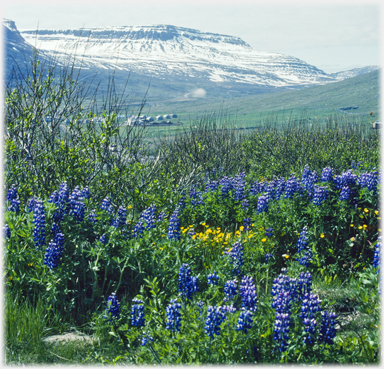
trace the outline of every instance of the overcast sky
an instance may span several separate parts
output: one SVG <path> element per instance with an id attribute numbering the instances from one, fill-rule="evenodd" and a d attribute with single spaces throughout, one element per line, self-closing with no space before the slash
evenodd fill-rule
<path id="1" fill-rule="evenodd" d="M 15 21 L 18 29 L 66 29 L 95 27 L 167 24 L 240 37 L 256 50 L 282 53 L 296 57 L 323 70 L 328 73 L 371 65 L 381 64 L 380 31 L 380 19 L 382 22 L 383 8 L 378 1 L 304 1 L 267 2 L 238 0 L 181 0 L 177 1 L 165 0 L 130 0 L 120 1 L 80 0 L 76 1 L 12 0 L 3 5 L 3 17 Z"/>

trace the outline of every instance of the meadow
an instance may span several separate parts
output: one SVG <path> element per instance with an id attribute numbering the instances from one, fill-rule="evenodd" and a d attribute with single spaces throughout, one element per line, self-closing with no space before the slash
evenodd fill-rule
<path id="1" fill-rule="evenodd" d="M 380 363 L 380 257 L 381 253 L 379 196 L 381 191 L 380 136 L 367 121 L 352 117 L 328 116 L 315 124 L 306 117 L 282 123 L 275 118 L 255 132 L 233 129 L 236 124 L 226 113 L 206 114 L 184 126 L 181 132 L 155 138 L 148 133 L 149 127 L 130 127 L 118 121 L 127 97 L 111 84 L 102 106 L 104 121 L 99 124 L 91 120 L 101 109 L 95 93 L 79 82 L 73 69 L 57 75 L 36 61 L 31 63 L 30 78 L 19 78 L 17 86 L 5 91 L 5 208 L 3 233 L 5 296 L 5 359 L 7 364 L 238 364 L 242 363 L 375 364 Z M 63 342 L 48 339 L 69 332 L 81 338 Z"/>

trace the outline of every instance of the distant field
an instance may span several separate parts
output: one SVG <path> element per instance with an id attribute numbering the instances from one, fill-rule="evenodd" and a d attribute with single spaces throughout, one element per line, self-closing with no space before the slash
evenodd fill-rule
<path id="1" fill-rule="evenodd" d="M 332 115 L 349 118 L 357 118 L 369 123 L 376 120 L 380 120 L 379 104 L 380 98 L 379 71 L 375 71 L 339 82 L 292 91 L 254 95 L 243 97 L 210 101 L 206 102 L 202 99 L 190 101 L 167 103 L 162 104 L 158 103 L 152 107 L 144 107 L 143 114 L 154 116 L 169 113 L 174 113 L 178 115 L 177 121 L 183 122 L 185 127 L 206 113 L 222 113 L 231 118 L 232 123 L 239 128 L 257 127 L 268 123 L 272 120 L 284 121 L 307 118 L 311 121 L 316 122 Z M 183 126 L 173 126 L 149 127 L 149 136 L 161 136 L 165 134 L 173 134 L 183 130 Z M 342 111 L 341 108 L 352 108 L 352 109 Z"/>

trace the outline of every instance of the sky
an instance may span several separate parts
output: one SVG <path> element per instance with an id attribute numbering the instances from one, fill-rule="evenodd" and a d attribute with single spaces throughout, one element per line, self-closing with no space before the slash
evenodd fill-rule
<path id="1" fill-rule="evenodd" d="M 188 0 L 180 1 L 162 0 L 122 1 L 78 0 L 54 1 L 36 0 L 32 1 L 13 0 L 3 3 L 2 17 L 15 21 L 17 29 L 68 29 L 110 26 L 125 26 L 167 24 L 239 37 L 252 46 L 254 50 L 280 53 L 296 57 L 329 73 L 365 66 L 381 64 L 381 31 L 380 27 L 383 11 L 380 1 L 327 1 L 279 1 L 215 0 Z"/>

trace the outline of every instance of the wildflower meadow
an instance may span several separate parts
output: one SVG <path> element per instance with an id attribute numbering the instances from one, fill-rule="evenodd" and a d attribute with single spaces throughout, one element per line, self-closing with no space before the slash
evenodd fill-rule
<path id="1" fill-rule="evenodd" d="M 104 123 L 92 123 L 92 113 L 78 105 L 76 114 L 68 115 L 70 123 L 65 127 L 60 120 L 45 124 L 40 118 L 49 111 L 63 109 L 54 80 L 43 72 L 38 77 L 6 91 L 5 160 L 5 205 L 3 235 L 5 294 L 5 362 L 12 364 L 208 364 L 273 363 L 342 364 L 380 363 L 380 265 L 381 251 L 379 198 L 381 189 L 378 134 L 355 122 L 341 122 L 337 117 L 311 128 L 306 123 L 265 127 L 257 132 L 239 133 L 207 116 L 180 135 L 157 141 L 147 141 L 145 129 L 119 125 L 115 104 L 104 104 Z M 69 332 L 89 338 L 57 343 L 46 339 Z M 61 99 L 70 103 L 72 95 L 62 93 Z M 76 79 L 73 85 L 59 84 L 60 89 L 76 87 Z M 117 154 L 108 149 L 113 143 L 119 148 Z M 29 87 L 29 96 L 21 89 Z"/>

